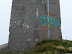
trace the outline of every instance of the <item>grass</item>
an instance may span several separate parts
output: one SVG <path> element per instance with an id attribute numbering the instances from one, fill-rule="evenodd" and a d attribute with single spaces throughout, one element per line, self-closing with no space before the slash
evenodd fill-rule
<path id="1" fill-rule="evenodd" d="M 22 53 L 16 53 L 8 52 L 0 53 L 1 54 L 55 54 L 64 53 L 62 54 L 68 53 L 72 53 L 72 50 L 68 50 L 68 47 L 72 47 L 72 41 L 64 40 L 46 40 L 44 41 L 43 41 L 37 44 L 35 48 L 33 50 Z"/>

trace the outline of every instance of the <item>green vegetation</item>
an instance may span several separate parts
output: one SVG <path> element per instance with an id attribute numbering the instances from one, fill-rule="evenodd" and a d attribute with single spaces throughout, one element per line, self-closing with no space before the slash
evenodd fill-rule
<path id="1" fill-rule="evenodd" d="M 72 53 L 72 41 L 64 40 L 46 40 L 44 41 L 43 41 L 37 44 L 35 48 L 33 50 L 22 53 L 14 53 L 8 52 L 0 53 L 1 54 L 58 54 L 62 53 L 63 54 L 68 53 Z"/>

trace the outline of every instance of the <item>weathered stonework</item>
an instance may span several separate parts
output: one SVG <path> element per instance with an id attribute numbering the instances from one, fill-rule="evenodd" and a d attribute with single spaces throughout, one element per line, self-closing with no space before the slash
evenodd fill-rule
<path id="1" fill-rule="evenodd" d="M 50 29 L 52 30 L 48 29 L 43 29 L 43 32 L 45 33 L 40 33 L 41 30 L 40 29 L 39 20 L 38 22 L 39 16 L 43 15 L 42 14 L 50 14 L 50 13 L 56 15 L 61 22 L 60 16 L 60 11 L 59 0 L 50 0 L 49 3 L 49 13 L 48 13 L 47 12 L 47 0 L 13 0 L 12 10 L 11 14 L 10 27 L 9 32 L 10 30 L 9 41 L 9 51 L 21 51 L 19 52 L 30 50 L 34 48 L 34 47 L 37 43 L 37 42 L 50 39 L 54 39 L 61 40 L 62 39 L 60 25 L 61 24 L 60 22 L 59 27 L 58 27 L 54 29 Z M 49 30 L 49 33 L 48 32 Z M 49 35 L 49 38 L 48 36 Z"/>

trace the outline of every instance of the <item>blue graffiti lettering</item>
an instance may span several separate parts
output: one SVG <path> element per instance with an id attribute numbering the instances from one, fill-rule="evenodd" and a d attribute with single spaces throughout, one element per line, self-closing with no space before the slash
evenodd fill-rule
<path id="1" fill-rule="evenodd" d="M 44 26 L 46 26 L 50 29 L 52 26 L 56 28 L 59 27 L 60 21 L 60 20 L 55 17 L 57 16 L 53 16 L 49 15 L 50 16 L 46 15 L 43 15 L 45 16 L 40 16 L 39 19 L 39 25 L 43 27 Z"/>

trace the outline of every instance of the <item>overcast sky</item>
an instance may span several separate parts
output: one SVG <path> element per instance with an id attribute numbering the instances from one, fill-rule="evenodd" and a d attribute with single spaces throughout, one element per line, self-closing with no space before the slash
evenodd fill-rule
<path id="1" fill-rule="evenodd" d="M 62 38 L 68 40 L 72 40 L 72 0 L 60 0 L 61 16 L 61 24 L 62 22 L 61 26 L 62 34 Z M 9 26 L 11 13 L 12 0 L 0 0 L 0 45 L 8 42 L 9 32 Z"/>

